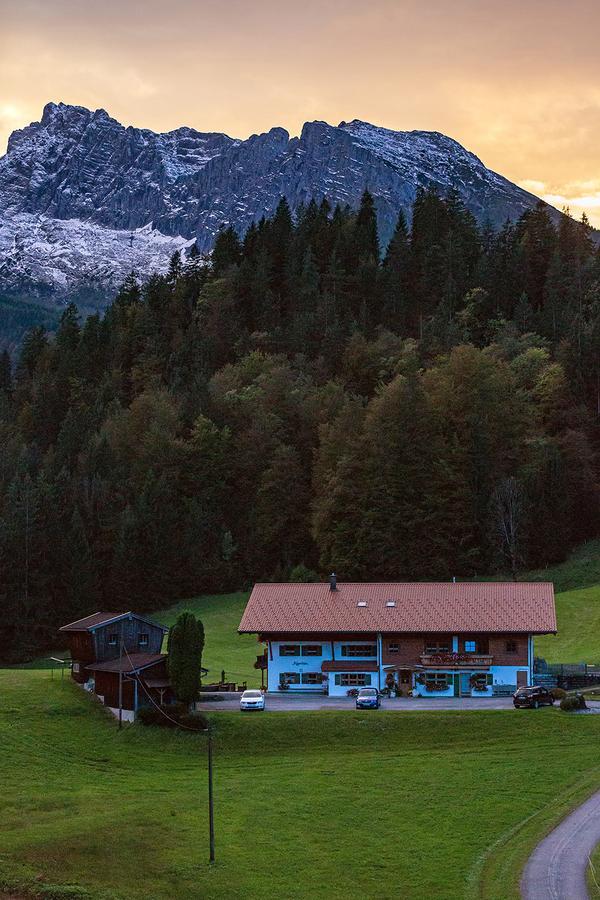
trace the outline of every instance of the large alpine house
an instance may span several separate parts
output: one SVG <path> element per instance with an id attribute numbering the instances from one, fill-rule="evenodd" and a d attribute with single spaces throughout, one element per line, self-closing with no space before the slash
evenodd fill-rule
<path id="1" fill-rule="evenodd" d="M 391 686 L 402 693 L 427 697 L 472 696 L 481 698 L 512 692 L 516 687 L 532 684 L 535 634 L 557 633 L 553 585 L 547 582 L 445 583 L 339 583 L 333 574 L 329 583 L 304 584 L 288 583 L 261 583 L 254 586 L 239 627 L 239 633 L 257 633 L 258 641 L 266 644 L 265 653 L 269 692 L 316 691 L 339 697 L 361 686 Z"/>

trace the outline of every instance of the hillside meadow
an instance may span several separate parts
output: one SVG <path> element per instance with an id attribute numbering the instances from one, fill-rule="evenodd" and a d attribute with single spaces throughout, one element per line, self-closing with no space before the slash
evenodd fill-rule
<path id="1" fill-rule="evenodd" d="M 597 750 L 600 733 L 600 717 L 567 716 L 555 709 L 466 713 L 367 713 L 349 712 L 280 713 L 254 717 L 223 713 L 214 714 L 217 863 L 208 866 L 206 737 L 131 726 L 120 733 L 105 711 L 68 680 L 51 679 L 48 670 L 0 670 L 0 736 L 3 764 L 0 890 L 33 891 L 35 897 L 104 899 L 263 898 L 265 891 L 284 898 L 394 898 L 453 900 L 460 897 L 506 900 L 517 895 L 518 873 L 531 845 L 570 805 L 597 785 L 600 775 Z"/>

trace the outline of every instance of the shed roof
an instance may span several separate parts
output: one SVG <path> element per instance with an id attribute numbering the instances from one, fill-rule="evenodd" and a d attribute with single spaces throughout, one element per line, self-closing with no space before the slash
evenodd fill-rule
<path id="1" fill-rule="evenodd" d="M 460 633 L 489 632 L 556 633 L 556 623 L 553 585 L 549 582 L 460 582 L 405 583 L 338 583 L 337 590 L 332 591 L 329 584 L 259 583 L 254 586 L 239 627 L 239 633 L 304 633 L 425 632 Z"/>
<path id="2" fill-rule="evenodd" d="M 97 612 L 63 626 L 58 630 L 61 632 L 71 632 L 90 631 L 97 627 L 106 625 L 112 622 L 116 622 L 128 617 L 132 617 L 144 622 L 155 627 L 161 628 L 165 632 L 169 631 L 167 627 L 129 610 L 128 612 Z"/>
<path id="3" fill-rule="evenodd" d="M 91 671 L 116 672 L 121 672 L 125 674 L 136 672 L 153 666 L 167 659 L 166 654 L 136 653 L 127 653 L 125 657 L 89 664 L 86 668 Z"/>

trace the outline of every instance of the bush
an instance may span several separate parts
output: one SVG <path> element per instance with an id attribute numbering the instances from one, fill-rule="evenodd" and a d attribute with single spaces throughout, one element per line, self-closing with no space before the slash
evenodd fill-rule
<path id="1" fill-rule="evenodd" d="M 144 726 L 150 726 L 170 728 L 176 728 L 180 726 L 185 729 L 191 729 L 204 732 L 208 726 L 208 720 L 201 714 L 193 714 L 189 712 L 185 704 L 174 704 L 164 708 L 164 711 L 153 706 L 139 708 L 137 715 L 137 721 Z"/>
<path id="2" fill-rule="evenodd" d="M 564 689 L 557 687 L 553 687 L 550 692 L 552 696 L 555 700 L 562 700 L 567 697 L 567 693 Z"/>
<path id="3" fill-rule="evenodd" d="M 204 731 L 208 730 L 208 720 L 204 715 L 197 713 L 186 713 L 178 718 L 179 725 L 185 728 L 197 731 Z"/>
<path id="4" fill-rule="evenodd" d="M 560 703 L 560 709 L 563 711 L 575 711 L 588 708 L 587 707 L 584 696 L 579 694 L 574 696 L 567 696 L 562 699 Z"/>

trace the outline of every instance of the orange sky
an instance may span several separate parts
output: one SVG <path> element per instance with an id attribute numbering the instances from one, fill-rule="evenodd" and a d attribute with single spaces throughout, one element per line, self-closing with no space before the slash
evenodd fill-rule
<path id="1" fill-rule="evenodd" d="M 164 131 L 183 124 L 242 137 L 278 124 L 297 134 L 304 120 L 323 119 L 332 123 L 357 118 L 396 129 L 422 128 L 441 131 L 459 140 L 489 166 L 559 206 L 568 203 L 577 217 L 584 208 L 600 228 L 600 0 L 293 0 L 63 0 L 0 0 L 0 153 L 11 130 L 38 119 L 48 99 L 104 108 L 122 122 Z"/>

